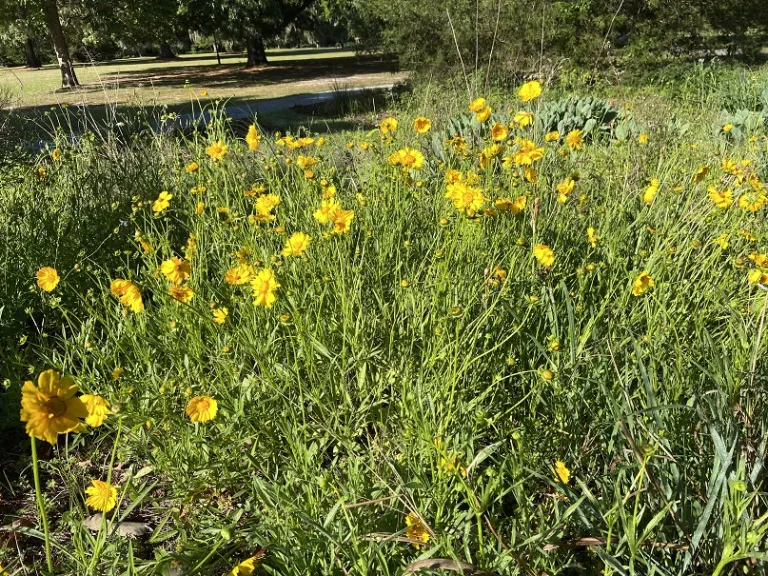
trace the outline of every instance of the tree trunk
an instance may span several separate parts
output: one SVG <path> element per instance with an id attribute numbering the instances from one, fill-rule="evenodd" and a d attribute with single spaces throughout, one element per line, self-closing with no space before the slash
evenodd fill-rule
<path id="1" fill-rule="evenodd" d="M 161 42 L 159 48 L 159 52 L 158 59 L 164 60 L 173 59 L 175 58 L 175 54 L 174 54 L 170 45 L 168 42 Z"/>
<path id="2" fill-rule="evenodd" d="M 262 36 L 249 36 L 246 37 L 247 58 L 246 67 L 254 67 L 267 64 L 267 60 L 265 48 Z"/>
<path id="3" fill-rule="evenodd" d="M 62 88 L 69 88 L 79 86 L 79 84 L 71 58 L 65 36 L 62 29 L 59 11 L 57 4 L 57 0 L 45 0 L 43 7 L 45 19 L 54 47 L 62 77 Z"/>
<path id="4" fill-rule="evenodd" d="M 193 43 L 191 36 L 187 30 L 181 37 L 181 41 L 184 53 L 188 53 L 192 51 Z"/>
<path id="5" fill-rule="evenodd" d="M 40 68 L 42 65 L 40 59 L 36 53 L 34 43 L 32 39 L 28 37 L 25 42 L 24 47 L 26 66 L 29 68 Z"/>

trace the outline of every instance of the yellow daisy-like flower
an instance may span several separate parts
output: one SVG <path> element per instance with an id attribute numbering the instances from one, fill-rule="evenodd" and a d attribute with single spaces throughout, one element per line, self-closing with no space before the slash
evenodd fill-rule
<path id="1" fill-rule="evenodd" d="M 570 150 L 581 150 L 584 140 L 583 139 L 582 131 L 578 129 L 570 131 L 566 138 L 566 143 Z"/>
<path id="2" fill-rule="evenodd" d="M 507 198 L 502 198 L 498 199 L 494 202 L 494 206 L 500 211 L 507 211 L 512 212 L 513 215 L 518 215 L 525 209 L 527 202 L 527 196 L 519 196 L 514 200 Z"/>
<path id="3" fill-rule="evenodd" d="M 739 197 L 739 207 L 751 212 L 755 212 L 761 209 L 768 201 L 768 196 L 762 192 L 754 191 L 750 191 L 743 194 Z"/>
<path id="4" fill-rule="evenodd" d="M 274 273 L 270 268 L 264 268 L 258 272 L 255 278 L 250 282 L 253 292 L 255 305 L 270 308 L 276 300 L 276 292 L 280 285 L 276 280 Z"/>
<path id="5" fill-rule="evenodd" d="M 205 208 L 205 204 L 203 201 L 199 201 L 196 205 L 195 211 L 195 215 L 199 215 L 203 213 Z"/>
<path id="6" fill-rule="evenodd" d="M 429 542 L 430 538 L 430 535 L 425 524 L 417 514 L 412 512 L 407 515 L 405 522 L 407 527 L 406 532 L 407 537 L 415 548 L 418 549 Z"/>
<path id="7" fill-rule="evenodd" d="M 257 151 L 260 145 L 261 137 L 256 126 L 251 124 L 246 135 L 245 140 L 248 146 L 249 150 L 253 151 Z"/>
<path id="8" fill-rule="evenodd" d="M 393 166 L 403 166 L 404 169 L 421 169 L 424 163 L 424 156 L 420 151 L 409 147 L 398 150 L 390 155 L 388 158 L 388 162 Z"/>
<path id="9" fill-rule="evenodd" d="M 119 299 L 120 303 L 135 313 L 143 312 L 144 308 L 142 296 L 138 288 L 135 284 L 128 280 L 117 278 L 110 283 L 110 290 L 113 295 Z"/>
<path id="10" fill-rule="evenodd" d="M 213 322 L 217 324 L 224 324 L 228 317 L 228 308 L 224 307 L 214 309 L 212 313 L 213 317 Z"/>
<path id="11" fill-rule="evenodd" d="M 88 414 L 84 422 L 89 426 L 94 428 L 102 425 L 108 416 L 113 413 L 109 409 L 107 402 L 103 397 L 97 395 L 84 394 L 80 398 L 87 408 Z"/>
<path id="12" fill-rule="evenodd" d="M 190 277 L 191 267 L 190 263 L 175 256 L 170 259 L 166 260 L 161 264 L 160 269 L 161 273 L 163 273 L 168 281 L 174 284 L 180 284 Z"/>
<path id="13" fill-rule="evenodd" d="M 659 180 L 654 178 L 650 180 L 650 184 L 645 190 L 643 194 L 643 200 L 646 205 L 651 205 L 659 189 Z"/>
<path id="14" fill-rule="evenodd" d="M 301 169 L 306 170 L 318 164 L 318 160 L 311 156 L 299 155 L 296 161 L 296 163 Z"/>
<path id="15" fill-rule="evenodd" d="M 477 122 L 482 123 L 488 120 L 492 112 L 492 107 L 488 106 L 476 114 L 475 118 Z"/>
<path id="16" fill-rule="evenodd" d="M 565 203 L 569 194 L 573 191 L 575 186 L 575 182 L 572 178 L 568 177 L 557 185 L 556 190 L 557 188 L 558 196 L 557 201 L 560 203 Z"/>
<path id="17" fill-rule="evenodd" d="M 541 95 L 542 91 L 542 87 L 539 81 L 530 81 L 522 85 L 518 91 L 518 95 L 523 102 L 529 102 L 536 99 Z"/>
<path id="18" fill-rule="evenodd" d="M 199 165 L 196 161 L 192 161 L 192 162 L 186 165 L 185 168 L 185 172 L 189 174 L 198 171 L 199 167 Z"/>
<path id="19" fill-rule="evenodd" d="M 469 216 L 474 216 L 482 207 L 487 201 L 482 189 L 468 185 L 466 182 L 456 182 L 447 186 L 445 196 L 452 201 L 455 208 L 461 212 L 465 213 Z"/>
<path id="20" fill-rule="evenodd" d="M 186 407 L 186 413 L 192 422 L 207 422 L 214 419 L 218 410 L 218 404 L 215 399 L 207 396 L 199 396 L 190 399 Z"/>
<path id="21" fill-rule="evenodd" d="M 706 176 L 710 168 L 706 165 L 698 169 L 692 178 L 692 182 L 695 184 L 701 182 Z"/>
<path id="22" fill-rule="evenodd" d="M 633 282 L 632 289 L 632 294 L 635 296 L 640 296 L 649 289 L 655 287 L 655 282 L 653 278 L 644 270 L 639 276 L 637 276 Z"/>
<path id="23" fill-rule="evenodd" d="M 284 256 L 299 256 L 307 249 L 311 239 L 310 236 L 302 232 L 296 232 L 289 237 L 281 253 Z"/>
<path id="24" fill-rule="evenodd" d="M 552 132 L 548 132 L 545 136 L 545 141 L 548 142 L 555 142 L 559 140 L 560 139 L 560 135 L 558 131 L 550 131 Z"/>
<path id="25" fill-rule="evenodd" d="M 188 286 L 184 286 L 172 285 L 169 289 L 168 293 L 172 298 L 178 302 L 183 303 L 189 303 L 194 296 L 194 291 Z"/>
<path id="26" fill-rule="evenodd" d="M 430 130 L 432 125 L 431 120 L 423 116 L 420 116 L 414 120 L 413 129 L 416 133 L 421 134 L 425 134 Z"/>
<path id="27" fill-rule="evenodd" d="M 644 145 L 647 144 L 649 138 L 647 133 L 642 133 L 637 137 L 637 141 L 640 145 Z"/>
<path id="28" fill-rule="evenodd" d="M 721 191 L 716 189 L 715 187 L 708 187 L 708 196 L 717 207 L 721 209 L 726 209 L 732 205 L 733 201 L 733 193 L 729 188 Z"/>
<path id="29" fill-rule="evenodd" d="M 38 287 L 47 292 L 52 292 L 56 288 L 60 281 L 60 277 L 55 269 L 51 267 L 43 267 L 37 271 L 36 275 Z"/>
<path id="30" fill-rule="evenodd" d="M 593 249 L 596 247 L 599 239 L 594 228 L 589 226 L 587 229 L 587 241 Z"/>
<path id="31" fill-rule="evenodd" d="M 32 381 L 26 381 L 22 388 L 22 394 L 20 418 L 22 422 L 26 422 L 26 431 L 29 436 L 55 444 L 58 435 L 82 429 L 81 419 L 88 417 L 88 409 L 81 399 L 75 396 L 78 389 L 70 377 L 63 377 L 57 372 L 53 370 L 46 370 L 39 375 L 37 387 Z"/>
<path id="32" fill-rule="evenodd" d="M 534 118 L 533 114 L 529 112 L 519 112 L 515 114 L 513 119 L 515 124 L 520 128 L 524 128 L 530 125 L 532 125 Z"/>
<path id="33" fill-rule="evenodd" d="M 747 280 L 751 284 L 757 284 L 768 285 L 768 272 L 763 271 L 759 269 L 752 269 L 748 274 Z"/>
<path id="34" fill-rule="evenodd" d="M 228 153 L 230 147 L 222 140 L 218 140 L 209 145 L 206 149 L 206 153 L 214 162 L 222 160 Z"/>
<path id="35" fill-rule="evenodd" d="M 52 151 L 51 155 L 54 162 L 58 162 L 61 158 L 62 157 L 62 153 L 60 149 L 56 148 Z M 0 574 L 2 574 L 2 572 L 0 569 Z"/>
<path id="36" fill-rule="evenodd" d="M 166 191 L 162 191 L 152 205 L 152 209 L 154 213 L 158 214 L 162 212 L 169 207 L 170 201 L 173 197 L 173 195 Z"/>
<path id="37" fill-rule="evenodd" d="M 511 167 L 510 160 L 517 166 L 530 166 L 535 162 L 543 157 L 544 153 L 544 148 L 538 147 L 536 143 L 528 139 L 521 138 L 516 140 L 516 144 L 518 147 L 517 151 L 510 157 L 505 158 L 504 167 Z"/>
<path id="38" fill-rule="evenodd" d="M 491 133 L 492 137 L 495 141 L 502 141 L 506 139 L 509 133 L 509 129 L 503 124 L 496 122 L 491 129 Z"/>
<path id="39" fill-rule="evenodd" d="M 571 472 L 563 461 L 557 461 L 554 466 L 553 470 L 555 474 L 555 479 L 559 482 L 564 484 L 568 484 L 571 476 Z"/>
<path id="40" fill-rule="evenodd" d="M 388 134 L 393 132 L 397 130 L 398 125 L 398 121 L 392 117 L 388 117 L 383 120 L 380 124 L 379 128 L 382 134 Z"/>
<path id="41" fill-rule="evenodd" d="M 261 551 L 242 562 L 233 568 L 228 574 L 228 576 L 253 576 L 260 562 L 265 556 L 265 551 Z"/>
<path id="42" fill-rule="evenodd" d="M 533 250 L 533 254 L 536 260 L 541 266 L 550 267 L 552 266 L 555 260 L 555 254 L 553 250 L 548 246 L 544 244 L 538 244 L 534 245 Z"/>
<path id="43" fill-rule="evenodd" d="M 248 283 L 255 277 L 255 271 L 253 267 L 244 263 L 236 267 L 227 270 L 224 277 L 225 282 L 231 285 L 243 285 Z"/>
<path id="44" fill-rule="evenodd" d="M 91 485 L 85 491 L 88 496 L 85 503 L 92 509 L 106 513 L 112 510 L 115 506 L 117 502 L 117 491 L 115 487 L 106 482 L 98 480 L 92 480 Z"/>
<path id="45" fill-rule="evenodd" d="M 482 111 L 487 108 L 487 103 L 485 98 L 480 97 L 475 99 L 470 103 L 468 107 L 470 111 L 474 113 L 478 113 Z"/>
<path id="46" fill-rule="evenodd" d="M 350 210 L 345 210 L 338 205 L 338 208 L 332 211 L 329 216 L 329 220 L 333 223 L 334 227 L 331 231 L 334 234 L 341 234 L 348 233 L 351 228 L 351 224 L 355 215 L 354 211 Z"/>

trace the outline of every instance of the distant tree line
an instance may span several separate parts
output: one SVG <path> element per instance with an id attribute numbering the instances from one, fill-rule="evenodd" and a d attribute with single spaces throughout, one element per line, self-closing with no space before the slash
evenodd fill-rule
<path id="1" fill-rule="evenodd" d="M 383 50 L 397 56 L 408 68 L 462 67 L 471 70 L 493 64 L 514 69 L 535 64 L 540 58 L 569 60 L 577 64 L 591 64 L 617 58 L 640 63 L 661 56 L 696 55 L 718 48 L 747 57 L 760 56 L 768 26 L 768 3 L 763 0 L 536 0 L 0 0 L 0 64 L 38 67 L 45 62 L 58 62 L 64 88 L 78 85 L 74 62 L 143 55 L 171 58 L 177 53 L 216 48 L 247 52 L 247 66 L 266 64 L 267 46 L 342 45 L 352 42 L 360 48 Z"/>

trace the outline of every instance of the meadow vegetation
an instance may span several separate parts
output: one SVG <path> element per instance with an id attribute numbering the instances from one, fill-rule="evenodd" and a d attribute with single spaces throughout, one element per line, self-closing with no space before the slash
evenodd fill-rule
<path id="1" fill-rule="evenodd" d="M 664 575 L 761 573 L 765 570 L 768 511 L 765 492 L 768 276 L 766 70 L 689 65 L 673 82 L 628 90 L 563 72 L 551 79 L 527 78 L 508 87 L 469 77 L 467 83 L 418 83 L 411 97 L 366 118 L 376 128 L 330 133 L 301 126 L 273 135 L 255 123 L 245 132 L 217 114 L 206 128 L 187 135 L 147 134 L 126 140 L 88 135 L 73 145 L 60 135 L 43 154 L 3 169 L 0 184 L 0 429 L 4 450 L 0 486 L 0 563 L 8 574 L 395 574 L 412 573 Z M 143 533 L 127 538 L 121 525 Z"/>

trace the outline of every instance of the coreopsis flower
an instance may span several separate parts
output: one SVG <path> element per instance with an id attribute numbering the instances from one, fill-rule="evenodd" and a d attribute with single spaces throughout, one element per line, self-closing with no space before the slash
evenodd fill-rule
<path id="1" fill-rule="evenodd" d="M 60 277 L 55 269 L 51 267 L 43 267 L 36 272 L 37 286 L 46 292 L 52 292 L 58 285 L 60 281 Z"/>
<path id="2" fill-rule="evenodd" d="M 266 192 L 266 186 L 263 184 L 258 185 L 254 184 L 251 188 L 243 192 L 243 196 L 247 198 L 260 196 Z"/>
<path id="3" fill-rule="evenodd" d="M 740 176 L 743 172 L 741 167 L 735 160 L 728 158 L 723 158 L 721 162 L 721 170 L 727 174 L 735 176 Z"/>
<path id="4" fill-rule="evenodd" d="M 420 116 L 414 120 L 413 125 L 413 129 L 416 133 L 421 134 L 425 134 L 430 130 L 432 125 L 431 120 L 423 116 Z"/>
<path id="5" fill-rule="evenodd" d="M 218 140 L 210 144 L 206 149 L 206 153 L 214 162 L 222 160 L 228 153 L 230 147 L 222 141 L 224 140 Z"/>
<path id="6" fill-rule="evenodd" d="M 276 292 L 280 285 L 276 280 L 275 276 L 272 270 L 268 268 L 264 268 L 257 273 L 255 278 L 250 283 L 253 290 L 254 300 L 254 305 L 270 308 L 276 300 Z"/>
<path id="7" fill-rule="evenodd" d="M 398 150 L 389 156 L 388 161 L 392 166 L 403 166 L 404 169 L 420 169 L 424 163 L 424 156 L 420 151 L 409 147 Z"/>
<path id="8" fill-rule="evenodd" d="M 545 141 L 548 142 L 555 142 L 559 140 L 560 139 L 560 135 L 558 131 L 550 131 L 552 132 L 548 132 L 545 136 Z"/>
<path id="9" fill-rule="evenodd" d="M 563 484 L 568 484 L 571 476 L 571 472 L 563 461 L 557 461 L 553 469 L 555 476 L 555 480 Z"/>
<path id="10" fill-rule="evenodd" d="M 269 194 L 265 194 L 259 197 L 254 204 L 254 207 L 256 212 L 249 217 L 249 220 L 253 222 L 273 222 L 276 218 L 272 211 L 281 203 L 280 197 L 271 193 Z"/>
<path id="11" fill-rule="evenodd" d="M 447 185 L 446 190 L 445 197 L 451 200 L 455 208 L 460 211 L 465 213 L 469 216 L 474 216 L 482 207 L 487 201 L 482 189 L 468 185 L 466 182 L 457 182 L 452 184 Z"/>
<path id="12" fill-rule="evenodd" d="M 293 256 L 299 256 L 307 249 L 311 239 L 310 236 L 302 232 L 296 232 L 289 237 L 281 253 L 284 257 Z"/>
<path id="13" fill-rule="evenodd" d="M 226 321 L 229 313 L 227 307 L 215 308 L 212 313 L 213 317 L 213 322 L 217 324 L 224 324 Z"/>
<path id="14" fill-rule="evenodd" d="M 171 285 L 168 291 L 169 296 L 178 302 L 183 303 L 189 303 L 194 296 L 194 292 L 189 286 L 185 286 Z"/>
<path id="15" fill-rule="evenodd" d="M 407 537 L 415 548 L 418 549 L 429 542 L 430 538 L 429 532 L 420 517 L 412 512 L 407 515 L 405 522 L 407 527 L 406 532 Z"/>
<path id="16" fill-rule="evenodd" d="M 727 123 L 722 127 L 722 131 L 725 133 L 729 133 L 733 130 L 734 126 L 732 123 Z"/>
<path id="17" fill-rule="evenodd" d="M 265 556 L 265 552 L 262 550 L 256 554 L 235 566 L 228 574 L 228 576 L 254 576 L 258 567 L 259 563 Z"/>
<path id="18" fill-rule="evenodd" d="M 238 266 L 227 270 L 224 277 L 225 282 L 231 285 L 243 285 L 251 282 L 255 275 L 255 271 L 253 267 L 245 263 L 242 263 Z"/>
<path id="19" fill-rule="evenodd" d="M 520 99 L 524 102 L 529 102 L 536 99 L 541 95 L 542 91 L 542 87 L 539 81 L 530 81 L 522 85 L 518 91 L 518 95 Z"/>
<path id="20" fill-rule="evenodd" d="M 318 160 L 311 156 L 299 155 L 296 161 L 297 166 L 302 169 L 306 170 L 318 164 Z"/>
<path id="21" fill-rule="evenodd" d="M 532 167 L 526 167 L 524 174 L 524 179 L 529 182 L 535 184 L 538 179 L 538 175 L 536 170 Z"/>
<path id="22" fill-rule="evenodd" d="M 339 206 L 329 214 L 329 221 L 332 222 L 334 226 L 331 232 L 334 234 L 339 234 L 348 233 L 351 228 L 351 224 L 355 214 L 353 210 L 344 210 Z"/>
<path id="23" fill-rule="evenodd" d="M 582 147 L 584 140 L 583 141 L 582 130 L 576 129 L 568 133 L 565 139 L 567 145 L 570 150 L 580 150 Z"/>
<path id="24" fill-rule="evenodd" d="M 532 113 L 528 112 L 519 112 L 514 115 L 513 120 L 518 127 L 523 128 L 533 124 L 534 117 Z"/>
<path id="25" fill-rule="evenodd" d="M 651 205 L 655 197 L 658 192 L 659 186 L 659 180 L 655 178 L 650 180 L 650 184 L 645 190 L 643 194 L 643 200 L 646 205 Z"/>
<path id="26" fill-rule="evenodd" d="M 144 309 L 143 300 L 140 292 L 137 286 L 128 280 L 117 278 L 110 283 L 110 290 L 113 295 L 118 298 L 121 304 L 135 313 L 141 313 Z"/>
<path id="27" fill-rule="evenodd" d="M 22 388 L 22 393 L 20 418 L 22 422 L 26 422 L 26 431 L 29 436 L 55 444 L 59 434 L 63 434 L 73 431 L 81 430 L 83 425 L 81 421 L 89 415 L 86 405 L 76 395 L 78 388 L 70 377 L 63 377 L 57 372 L 53 370 L 46 370 L 39 375 L 37 387 L 32 381 L 26 381 Z"/>
<path id="28" fill-rule="evenodd" d="M 747 257 L 754 262 L 757 266 L 764 269 L 768 269 L 768 254 L 762 254 L 755 251 Z"/>
<path id="29" fill-rule="evenodd" d="M 475 114 L 475 118 L 477 122 L 482 123 L 488 120 L 492 112 L 492 109 L 489 105 L 479 112 Z"/>
<path id="30" fill-rule="evenodd" d="M 85 491 L 88 496 L 85 503 L 92 509 L 106 513 L 112 510 L 115 506 L 117 502 L 117 491 L 115 487 L 106 482 L 98 480 L 92 480 L 91 485 Z"/>
<path id="31" fill-rule="evenodd" d="M 173 195 L 166 191 L 162 191 L 152 205 L 152 209 L 155 214 L 159 214 L 169 207 L 170 201 L 173 197 Z"/>
<path id="32" fill-rule="evenodd" d="M 494 202 L 494 206 L 500 211 L 507 211 L 512 212 L 513 215 L 518 215 L 525 209 L 527 202 L 527 197 L 523 195 L 518 197 L 514 200 L 507 198 L 502 198 L 498 199 Z"/>
<path id="33" fill-rule="evenodd" d="M 491 133 L 492 137 L 495 141 L 502 141 L 506 139 L 509 133 L 509 129 L 503 124 L 496 122 L 491 129 Z"/>
<path id="34" fill-rule="evenodd" d="M 479 160 L 480 166 L 483 169 L 487 168 L 493 161 L 495 159 L 500 156 L 504 149 L 504 146 L 500 144 L 493 144 L 486 147 L 482 150 Z"/>
<path id="35" fill-rule="evenodd" d="M 725 189 L 721 191 L 714 187 L 708 187 L 708 196 L 717 207 L 721 209 L 727 209 L 733 202 L 733 195 L 731 189 Z"/>
<path id="36" fill-rule="evenodd" d="M 214 419 L 218 410 L 218 403 L 214 398 L 207 396 L 198 396 L 190 399 L 186 407 L 185 411 L 192 422 L 204 423 Z"/>
<path id="37" fill-rule="evenodd" d="M 548 246 L 544 244 L 539 243 L 534 245 L 533 250 L 533 254 L 535 258 L 539 265 L 547 267 L 551 267 L 554 263 L 555 259 L 555 254 L 553 250 Z"/>
<path id="38" fill-rule="evenodd" d="M 51 156 L 54 162 L 58 162 L 61 158 L 62 157 L 62 153 L 60 149 L 56 148 L 52 151 Z"/>
<path id="39" fill-rule="evenodd" d="M 166 278 L 170 282 L 177 285 L 181 284 L 190 277 L 191 267 L 190 263 L 175 256 L 170 259 L 166 260 L 161 264 L 160 269 L 161 272 Z"/>
<path id="40" fill-rule="evenodd" d="M 475 99 L 470 103 L 468 107 L 470 111 L 474 113 L 478 113 L 482 111 L 487 108 L 487 103 L 485 99 L 481 97 Z"/>
<path id="41" fill-rule="evenodd" d="M 85 394 L 80 397 L 80 400 L 85 404 L 88 413 L 84 423 L 91 427 L 98 427 L 102 425 L 106 419 L 108 415 L 112 414 L 108 406 L 107 402 L 103 397 L 96 395 Z"/>
<path id="42" fill-rule="evenodd" d="M 248 131 L 246 135 L 245 140 L 248 146 L 249 150 L 253 151 L 257 151 L 259 149 L 261 138 L 261 136 L 255 124 L 249 126 Z"/>
<path id="43" fill-rule="evenodd" d="M 647 133 L 642 133 L 637 137 L 637 141 L 640 145 L 644 145 L 647 144 L 649 138 Z"/>
<path id="44" fill-rule="evenodd" d="M 544 156 L 544 149 L 536 145 L 536 143 L 528 139 L 521 138 L 516 140 L 517 149 L 514 153 L 512 157 L 506 157 L 504 165 L 506 168 L 511 166 L 509 159 L 517 166 L 529 166 Z"/>
<path id="45" fill-rule="evenodd" d="M 739 207 L 751 212 L 755 212 L 761 209 L 768 201 L 768 196 L 764 193 L 756 191 L 749 191 L 742 194 L 739 198 Z"/>
<path id="46" fill-rule="evenodd" d="M 330 214 L 340 206 L 338 202 L 333 198 L 322 201 L 320 208 L 314 212 L 313 216 L 318 223 L 323 224 L 327 224 L 330 220 Z"/>
<path id="47" fill-rule="evenodd" d="M 379 128 L 382 134 L 387 134 L 395 132 L 398 126 L 398 121 L 392 117 L 388 117 L 381 121 Z"/>
<path id="48" fill-rule="evenodd" d="M 444 179 L 447 184 L 451 184 L 462 180 L 462 173 L 455 169 L 451 169 L 446 172 Z"/>
<path id="49" fill-rule="evenodd" d="M 587 241 L 593 249 L 596 247 L 599 239 L 594 228 L 589 226 L 587 229 Z"/>
<path id="50" fill-rule="evenodd" d="M 195 161 L 191 162 L 185 166 L 185 172 L 189 174 L 193 173 L 198 171 L 199 167 L 199 164 Z"/>
<path id="51" fill-rule="evenodd" d="M 568 177 L 557 185 L 556 190 L 557 188 L 558 196 L 557 201 L 560 203 L 566 203 L 568 195 L 572 192 L 575 186 L 575 182 L 572 178 Z"/>
<path id="52" fill-rule="evenodd" d="M 722 250 L 726 250 L 729 245 L 729 233 L 723 233 L 713 240 L 713 243 L 719 246 Z"/>
<path id="53" fill-rule="evenodd" d="M 201 201 L 200 201 L 196 204 L 195 211 L 195 215 L 199 215 L 203 213 L 205 208 L 205 203 Z"/>
<path id="54" fill-rule="evenodd" d="M 701 182 L 706 176 L 710 168 L 706 165 L 698 169 L 692 178 L 692 183 L 695 184 Z"/>
<path id="55" fill-rule="evenodd" d="M 768 285 L 768 272 L 758 269 L 752 269 L 748 274 L 747 279 L 750 284 L 755 284 Z"/>
<path id="56" fill-rule="evenodd" d="M 634 279 L 632 287 L 632 294 L 635 296 L 640 296 L 649 289 L 655 287 L 655 282 L 653 278 L 645 271 L 644 271 Z"/>

